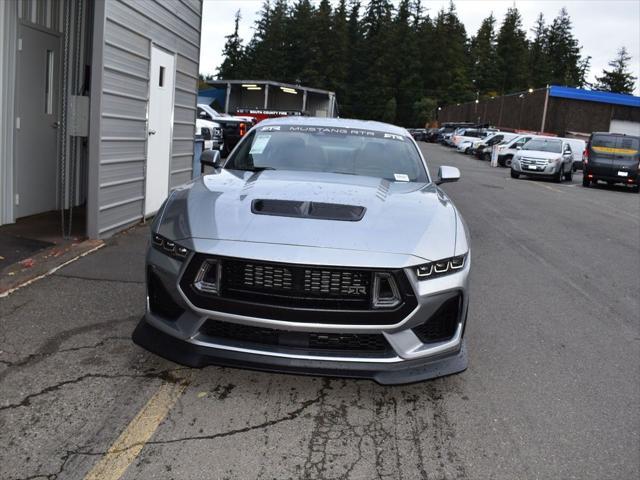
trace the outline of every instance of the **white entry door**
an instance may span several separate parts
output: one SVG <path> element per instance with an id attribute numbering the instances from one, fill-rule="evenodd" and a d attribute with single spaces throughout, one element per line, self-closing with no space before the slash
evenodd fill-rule
<path id="1" fill-rule="evenodd" d="M 58 175 L 58 143 L 60 84 L 60 37 L 20 24 L 17 76 L 16 102 L 15 207 L 14 214 L 17 218 L 57 209 Z"/>
<path id="2" fill-rule="evenodd" d="M 148 115 L 148 133 L 145 202 L 145 216 L 156 213 L 168 195 L 170 168 L 170 161 L 172 137 L 173 111 L 175 71 L 175 57 L 152 45 L 150 68 L 150 81 Z"/>

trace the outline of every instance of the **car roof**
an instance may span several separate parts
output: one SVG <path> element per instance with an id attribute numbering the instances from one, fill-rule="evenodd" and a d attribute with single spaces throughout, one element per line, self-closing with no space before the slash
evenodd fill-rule
<path id="1" fill-rule="evenodd" d="M 259 126 L 278 125 L 302 125 L 333 128 L 350 128 L 366 130 L 370 130 L 399 135 L 409 136 L 408 131 L 404 128 L 382 122 L 363 120 L 340 118 L 319 117 L 297 116 L 282 116 L 263 120 L 258 124 Z"/>

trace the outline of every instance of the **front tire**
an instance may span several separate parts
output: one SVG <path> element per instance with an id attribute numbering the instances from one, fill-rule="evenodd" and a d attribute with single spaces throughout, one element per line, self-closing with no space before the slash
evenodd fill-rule
<path id="1" fill-rule="evenodd" d="M 557 183 L 561 183 L 564 176 L 565 175 L 564 170 L 564 165 L 561 165 L 559 170 L 558 171 L 554 176 L 554 182 Z"/>
<path id="2" fill-rule="evenodd" d="M 520 177 L 520 173 L 515 171 L 512 169 L 510 170 L 511 174 L 511 178 L 518 179 Z"/>
<path id="3" fill-rule="evenodd" d="M 570 182 L 572 181 L 573 173 L 572 169 L 570 168 L 565 174 L 565 180 L 569 181 Z"/>
<path id="4" fill-rule="evenodd" d="M 491 159 L 491 154 L 486 152 L 482 154 L 481 159 L 481 160 L 486 161 L 490 161 Z"/>
<path id="5" fill-rule="evenodd" d="M 509 156 L 505 158 L 502 166 L 508 168 L 510 168 L 512 164 L 512 161 L 513 157 L 511 156 Z"/>

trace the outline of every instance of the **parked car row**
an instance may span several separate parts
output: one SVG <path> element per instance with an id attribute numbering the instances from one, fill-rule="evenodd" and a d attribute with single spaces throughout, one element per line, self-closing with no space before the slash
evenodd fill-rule
<path id="1" fill-rule="evenodd" d="M 496 154 L 498 166 L 510 168 L 511 177 L 516 179 L 522 176 L 549 178 L 556 182 L 571 181 L 576 170 L 583 170 L 583 186 L 588 187 L 602 181 L 610 185 L 621 184 L 633 187 L 635 192 L 640 192 L 640 137 L 631 135 L 603 132 L 593 132 L 587 142 L 579 139 L 530 134 L 519 134 L 499 131 L 489 128 L 471 128 L 459 127 L 449 133 L 443 133 L 440 143 L 456 148 L 458 152 L 474 155 L 478 159 L 488 161 Z"/>

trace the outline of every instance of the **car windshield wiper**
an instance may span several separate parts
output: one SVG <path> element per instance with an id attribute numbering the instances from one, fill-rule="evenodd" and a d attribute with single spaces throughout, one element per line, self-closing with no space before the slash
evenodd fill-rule
<path id="1" fill-rule="evenodd" d="M 273 167 L 267 166 L 253 166 L 255 167 L 245 168 L 236 168 L 236 170 L 247 171 L 256 172 L 260 172 L 266 170 L 277 170 Z"/>

